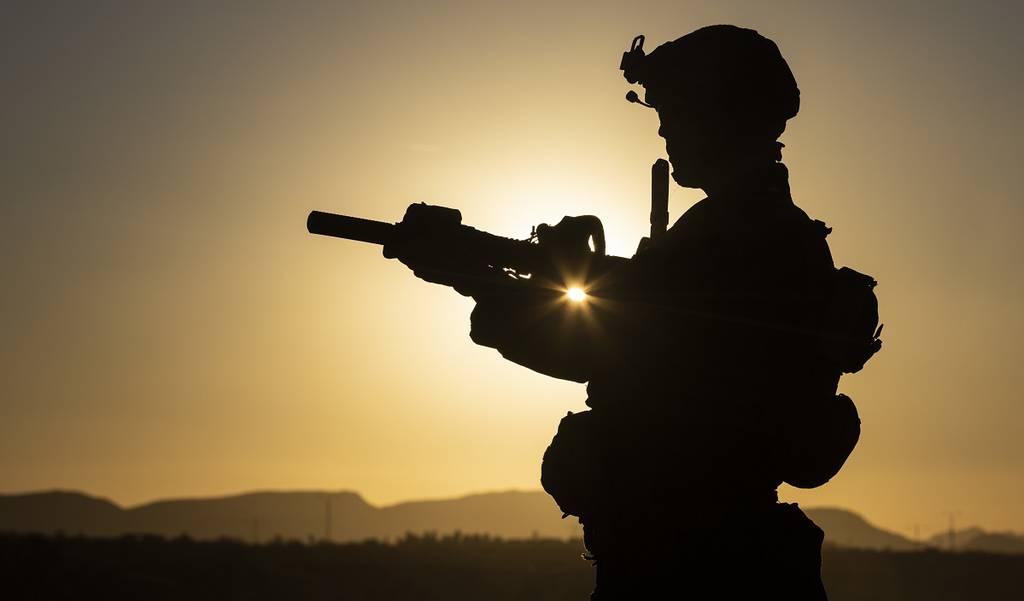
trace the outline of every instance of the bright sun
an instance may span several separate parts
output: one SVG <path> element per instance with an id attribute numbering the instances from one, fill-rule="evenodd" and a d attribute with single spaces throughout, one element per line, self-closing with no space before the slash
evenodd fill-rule
<path id="1" fill-rule="evenodd" d="M 566 295 L 568 299 L 574 302 L 581 302 L 585 300 L 587 296 L 585 292 L 582 288 L 576 287 L 571 287 L 567 290 Z"/>

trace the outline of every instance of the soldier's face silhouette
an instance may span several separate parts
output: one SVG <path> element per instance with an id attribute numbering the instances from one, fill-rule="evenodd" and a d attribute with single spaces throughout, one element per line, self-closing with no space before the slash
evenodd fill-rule
<path id="1" fill-rule="evenodd" d="M 724 158 L 723 148 L 728 144 L 725 134 L 725 128 L 715 126 L 716 119 L 702 111 L 697 110 L 682 103 L 663 103 L 658 108 L 660 123 L 658 134 L 665 139 L 667 153 L 673 169 L 672 174 L 674 180 L 683 187 L 703 188 L 720 168 Z"/>
<path id="2" fill-rule="evenodd" d="M 672 177 L 680 186 L 703 189 L 710 194 L 709 188 L 720 187 L 757 164 L 778 160 L 776 139 L 784 128 L 784 121 L 774 124 L 764 124 L 717 108 L 699 99 L 691 101 L 684 98 L 661 99 L 656 106 L 660 121 L 659 135 L 665 139 L 667 152 L 673 169 Z"/>

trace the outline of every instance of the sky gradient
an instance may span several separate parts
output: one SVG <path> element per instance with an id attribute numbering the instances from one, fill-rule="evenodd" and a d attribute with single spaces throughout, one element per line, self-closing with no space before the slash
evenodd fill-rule
<path id="1" fill-rule="evenodd" d="M 1017 382 L 1024 317 L 1020 140 L 1024 138 L 1021 11 L 1015 3 L 844 3 L 675 2 L 498 3 L 456 2 L 176 2 L 10 3 L 1 21 L 0 204 L 0 492 L 75 487 L 128 504 L 162 497 L 216 494 L 255 489 L 353 489 L 376 503 L 498 489 L 538 487 L 540 456 L 565 411 L 583 409 L 584 388 L 526 371 L 468 340 L 470 300 L 422 281 L 369 245 L 309 236 L 303 225 L 311 208 L 394 221 L 415 201 L 461 208 L 466 224 L 516 238 L 568 214 L 597 213 L 605 222 L 610 253 L 630 256 L 647 229 L 650 163 L 665 153 L 654 112 L 626 103 L 617 60 L 634 35 L 644 33 L 650 48 L 707 24 L 724 22 L 754 28 L 777 42 L 801 86 L 803 107 L 782 138 L 796 204 L 835 229 L 829 239 L 836 261 L 876 277 L 886 345 L 861 374 L 844 377 L 840 388 L 856 400 L 864 423 L 860 445 L 835 481 L 815 491 L 781 490 L 783 499 L 848 507 L 893 530 L 931 534 L 949 521 L 1024 532 L 1024 407 Z M 672 220 L 702 196 L 672 187 Z"/>

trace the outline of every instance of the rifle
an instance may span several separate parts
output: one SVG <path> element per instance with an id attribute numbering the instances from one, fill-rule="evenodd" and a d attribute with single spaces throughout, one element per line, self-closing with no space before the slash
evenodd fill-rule
<path id="1" fill-rule="evenodd" d="M 409 206 L 402 221 L 391 223 L 313 210 L 306 219 L 309 233 L 383 245 L 385 258 L 398 258 L 413 267 L 417 274 L 431 281 L 470 290 L 479 285 L 491 286 L 511 282 L 567 292 L 577 301 L 581 298 L 581 291 L 589 291 L 598 275 L 625 262 L 625 258 L 606 255 L 603 224 L 595 215 L 565 217 L 556 225 L 539 224 L 528 239 L 520 240 L 494 235 L 463 224 L 461 212 L 456 209 L 419 203 Z M 652 167 L 651 238 L 641 241 L 641 248 L 664 234 L 668 218 L 668 162 L 660 158 Z"/>
<path id="2" fill-rule="evenodd" d="M 603 226 L 596 216 L 565 217 L 558 225 L 539 224 L 525 241 L 491 234 L 463 224 L 461 213 L 456 209 L 419 203 L 410 205 L 402 221 L 395 224 L 312 210 L 307 219 L 307 229 L 310 233 L 382 245 L 385 258 L 397 258 L 410 265 L 423 279 L 471 291 L 481 287 L 512 283 L 567 292 L 574 288 L 586 289 L 595 269 L 605 270 L 627 259 L 606 256 Z"/>

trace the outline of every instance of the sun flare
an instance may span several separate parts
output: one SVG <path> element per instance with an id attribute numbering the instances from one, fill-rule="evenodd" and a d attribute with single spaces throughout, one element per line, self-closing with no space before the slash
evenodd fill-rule
<path id="1" fill-rule="evenodd" d="M 587 297 L 586 292 L 582 288 L 578 287 L 570 287 L 566 292 L 566 296 L 570 301 L 578 303 L 583 302 Z"/>

